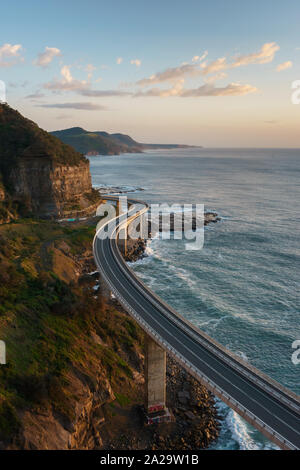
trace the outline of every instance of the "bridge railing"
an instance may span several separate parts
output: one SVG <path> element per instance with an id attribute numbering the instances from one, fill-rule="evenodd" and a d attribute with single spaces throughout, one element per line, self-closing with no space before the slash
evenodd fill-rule
<path id="1" fill-rule="evenodd" d="M 135 280 L 136 287 L 140 290 L 143 286 L 143 294 L 154 304 L 159 308 L 164 307 L 164 312 L 170 319 L 184 330 L 198 342 L 200 342 L 215 355 L 219 357 L 233 368 L 264 389 L 270 394 L 280 400 L 284 402 L 299 412 L 299 406 L 268 385 L 263 381 L 256 377 L 258 370 L 236 357 L 231 358 L 227 356 L 234 356 L 225 349 L 226 355 L 222 351 L 224 348 L 191 324 L 172 309 L 153 293 L 148 294 L 148 288 L 133 272 L 125 263 L 118 248 L 115 236 L 110 242 L 114 244 L 118 254 L 118 262 L 120 267 L 124 272 L 129 271 L 131 278 Z M 106 275 L 105 271 L 101 270 L 104 278 L 113 293 L 117 297 L 124 307 L 137 321 L 147 333 L 173 356 L 196 378 L 204 383 L 211 392 L 218 396 L 226 403 L 258 428 L 281 447 L 288 449 L 297 449 L 294 445 L 283 437 L 251 412 L 235 399 L 225 392 L 216 384 L 188 361 L 175 349 L 155 332 L 129 304 L 115 288 Z M 119 231 L 124 224 L 127 224 L 147 210 L 148 206 L 134 214 L 114 229 Z M 253 369 L 250 373 L 244 368 Z M 273 385 L 278 383 L 270 379 Z M 141 201 L 133 201 L 131 202 L 144 203 Z M 284 394 L 286 390 L 282 386 Z"/>
<path id="2" fill-rule="evenodd" d="M 107 277 L 104 270 L 102 274 L 113 293 L 123 306 L 136 320 L 145 331 L 161 346 L 165 349 L 177 360 L 183 365 L 185 369 L 193 375 L 196 379 L 201 381 L 209 390 L 236 411 L 249 422 L 255 425 L 268 437 L 277 442 L 280 447 L 293 450 L 297 449 L 294 445 L 284 438 L 251 412 L 245 408 L 242 404 L 225 392 L 216 384 L 191 363 L 159 335 L 150 326 L 130 305 L 117 290 Z"/>
<path id="3" fill-rule="evenodd" d="M 175 323 L 197 341 L 198 341 L 213 353 L 233 368 L 270 394 L 290 407 L 297 412 L 300 412 L 300 406 L 292 400 L 298 401 L 298 397 L 281 385 L 269 377 L 262 373 L 252 365 L 235 356 L 234 354 L 227 350 L 219 343 L 201 331 L 189 322 L 168 305 L 153 292 L 149 293 L 149 289 L 135 274 L 125 263 L 120 251 L 118 255 L 119 263 L 124 272 L 129 272 L 132 279 L 134 279 L 137 288 L 143 287 L 143 294 L 151 302 L 159 308 L 163 307 L 165 313 L 171 321 Z M 141 215 L 133 215 L 127 220 L 123 222 L 117 228 L 117 232 L 124 224 L 129 224 L 131 220 Z M 116 243 L 116 249 L 119 250 Z M 281 394 L 278 390 L 282 392 Z"/>

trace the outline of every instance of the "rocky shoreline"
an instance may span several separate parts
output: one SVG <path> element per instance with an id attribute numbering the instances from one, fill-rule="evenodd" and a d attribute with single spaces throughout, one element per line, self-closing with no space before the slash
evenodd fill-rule
<path id="1" fill-rule="evenodd" d="M 47 334 L 53 329 L 52 335 L 59 335 L 62 330 L 69 345 L 67 351 L 56 350 L 56 341 L 52 346 L 52 354 L 59 357 L 62 364 L 66 361 L 63 374 L 53 378 L 50 371 L 46 382 L 23 379 L 15 393 L 23 397 L 29 382 L 34 399 L 20 407 L 18 395 L 11 406 L 16 406 L 17 422 L 12 421 L 10 435 L 0 435 L 0 449 L 164 449 L 184 450 L 206 448 L 217 438 L 219 430 L 218 417 L 212 395 L 168 356 L 167 363 L 167 405 L 175 418 L 174 422 L 149 426 L 145 424 L 143 408 L 144 403 L 144 333 L 135 321 L 130 317 L 113 296 L 107 296 L 107 290 L 99 278 L 94 262 L 91 244 L 96 218 L 92 217 L 84 221 L 76 222 L 71 226 L 45 222 L 31 226 L 18 224 L 13 227 L 14 232 L 11 239 L 11 231 L 4 227 L 9 246 L 14 243 L 16 231 L 23 237 L 30 230 L 36 244 L 35 260 L 45 282 L 45 272 L 53 271 L 56 281 L 48 280 L 43 292 L 51 294 L 57 282 L 63 289 L 63 301 L 53 308 L 47 317 L 52 324 L 46 324 Z M 133 261 L 145 255 L 145 240 L 137 240 L 132 246 L 132 251 L 127 254 L 129 260 Z M 32 338 L 38 317 L 24 329 L 24 336 Z M 36 359 L 41 370 L 45 370 L 45 355 Z M 77 302 L 73 310 L 68 304 L 71 300 Z M 16 377 L 23 377 L 23 371 L 15 371 Z M 59 325 L 55 331 L 57 322 L 63 322 L 63 331 Z"/>
<path id="2" fill-rule="evenodd" d="M 127 262 L 134 262 L 147 256 L 145 252 L 147 245 L 147 239 L 140 238 L 136 240 L 132 239 L 127 239 L 127 250 L 124 257 Z M 161 219 L 158 224 L 151 224 L 151 222 L 148 223 L 148 237 L 149 239 L 153 238 L 158 231 L 163 233 L 164 227 Z M 216 212 L 206 212 L 204 215 L 204 219 L 203 223 L 205 227 L 209 224 L 219 222 L 221 219 Z M 192 219 L 192 230 L 196 230 L 199 222 L 194 216 Z M 174 221 L 174 217 L 170 217 L 170 226 L 169 230 L 173 233 L 175 228 Z M 182 226 L 182 231 L 184 230 L 184 226 Z M 175 230 L 178 230 L 177 225 Z"/>
<path id="3" fill-rule="evenodd" d="M 168 355 L 167 360 L 167 405 L 175 417 L 174 422 L 148 426 L 144 425 L 142 405 L 136 404 L 132 405 L 127 416 L 127 425 L 130 432 L 124 432 L 124 427 L 120 428 L 111 434 L 111 430 L 116 428 L 117 417 L 106 418 L 103 430 L 110 429 L 106 436 L 112 435 L 107 439 L 105 438 L 106 432 L 102 433 L 103 444 L 101 449 L 110 450 L 193 450 L 206 449 L 219 436 L 220 421 L 212 394 L 185 371 Z"/>
<path id="4" fill-rule="evenodd" d="M 220 417 L 217 412 L 213 395 L 187 372 L 171 357 L 167 354 L 167 373 L 166 377 L 167 395 L 167 405 L 174 417 L 174 422 L 147 426 L 144 420 L 143 399 L 144 385 L 143 368 L 134 377 L 134 386 L 136 390 L 136 400 L 121 407 L 116 401 L 102 405 L 101 420 L 94 426 L 90 426 L 89 441 L 95 443 L 93 448 L 107 450 L 187 450 L 204 449 L 210 446 L 219 435 L 220 423 Z M 125 259 L 129 262 L 134 262 L 146 256 L 145 251 L 147 244 L 146 240 L 128 240 L 127 253 Z M 109 302 L 126 315 L 127 313 L 115 298 L 111 298 Z M 99 274 L 95 272 L 91 275 L 98 284 Z M 91 269 L 93 263 L 88 263 L 86 258 L 84 265 Z"/>
<path id="5" fill-rule="evenodd" d="M 102 449 L 112 450 L 139 449 L 164 450 L 188 450 L 205 449 L 218 438 L 220 426 L 220 417 L 217 412 L 213 395 L 187 372 L 171 357 L 167 354 L 167 369 L 166 382 L 167 390 L 167 405 L 174 417 L 174 422 L 157 425 L 146 426 L 144 420 L 143 406 L 135 403 L 128 411 L 128 418 L 131 422 L 130 428 L 130 432 L 124 433 L 121 428 L 111 434 L 111 429 L 115 429 L 114 418 L 105 419 L 106 423 L 103 430 L 110 428 L 108 434 L 111 438 L 105 439 L 102 434 L 103 444 Z M 145 251 L 148 242 L 143 239 L 128 241 L 127 252 L 125 258 L 127 262 L 134 262 L 146 256 Z M 216 213 L 207 213 L 206 223 L 220 221 Z M 139 378 L 143 385 L 144 379 Z"/>

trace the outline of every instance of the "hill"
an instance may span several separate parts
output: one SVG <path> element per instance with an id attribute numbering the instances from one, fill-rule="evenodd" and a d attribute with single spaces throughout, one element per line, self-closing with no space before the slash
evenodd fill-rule
<path id="1" fill-rule="evenodd" d="M 151 144 L 139 143 L 129 136 L 121 133 L 116 133 L 110 134 L 104 131 L 97 131 L 91 132 L 79 127 L 75 127 L 64 130 L 54 131 L 51 134 L 57 137 L 63 142 L 72 146 L 78 151 L 87 155 L 118 155 L 122 153 L 140 153 L 147 149 L 164 149 L 187 148 L 192 146 L 176 144 Z"/>
<path id="2" fill-rule="evenodd" d="M 137 153 L 142 152 L 142 146 L 129 137 L 121 134 L 109 134 L 106 132 L 90 132 L 78 127 L 52 132 L 52 135 L 58 138 L 63 142 L 70 145 L 79 152 L 86 154 L 117 155 L 121 153 Z"/>
<path id="3" fill-rule="evenodd" d="M 66 211 L 75 210 L 80 211 L 86 208 L 91 204 L 90 200 L 94 197 L 91 184 L 91 178 L 89 168 L 89 161 L 72 147 L 64 143 L 59 139 L 40 128 L 37 124 L 26 118 L 6 104 L 0 104 L 0 222 L 9 220 L 14 215 L 21 211 L 44 217 L 60 216 Z"/>

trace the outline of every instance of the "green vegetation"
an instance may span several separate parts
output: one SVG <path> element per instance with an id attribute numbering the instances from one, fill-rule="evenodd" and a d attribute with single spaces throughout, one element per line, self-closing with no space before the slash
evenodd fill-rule
<path id="1" fill-rule="evenodd" d="M 163 149 L 186 148 L 191 146 L 186 145 L 170 144 L 143 144 L 136 141 L 127 135 L 119 133 L 112 134 L 102 131 L 89 132 L 79 127 L 75 127 L 58 131 L 53 131 L 52 134 L 57 137 L 66 144 L 70 145 L 83 154 L 116 155 L 123 153 L 138 153 L 143 152 L 144 149 Z"/>
<path id="2" fill-rule="evenodd" d="M 116 399 L 119 404 L 119 405 L 124 407 L 129 404 L 130 404 L 131 400 L 126 396 L 120 393 L 116 393 Z"/>
<path id="3" fill-rule="evenodd" d="M 0 168 L 5 176 L 9 169 L 21 158 L 33 157 L 48 158 L 57 163 L 74 165 L 78 165 L 86 159 L 71 147 L 63 143 L 59 139 L 38 127 L 38 125 L 28 119 L 24 118 L 19 112 L 11 108 L 6 104 L 0 104 Z"/>
<path id="4" fill-rule="evenodd" d="M 128 361 L 129 356 L 136 360 L 136 349 L 142 342 L 142 333 L 134 323 L 125 314 L 95 298 L 92 277 L 83 283 L 78 283 L 72 269 L 73 278 L 66 283 L 59 274 L 65 268 L 67 251 L 69 263 L 75 263 L 91 246 L 95 227 L 82 225 L 62 226 L 53 222 L 24 219 L 12 224 L 0 225 L 0 339 L 6 341 L 8 364 L 0 366 L 0 440 L 7 439 L 16 433 L 19 426 L 18 413 L 21 409 L 51 408 L 71 421 L 74 417 L 74 398 L 69 390 L 70 376 L 77 371 L 91 384 L 95 384 L 100 365 L 115 391 L 118 402 L 123 405 L 127 400 L 119 393 L 132 378 L 132 368 Z M 101 341 L 95 341 L 92 335 L 96 335 Z"/>
<path id="5" fill-rule="evenodd" d="M 114 155 L 122 153 L 135 152 L 141 152 L 143 147 L 142 145 L 132 139 L 128 136 L 121 134 L 109 134 L 106 132 L 90 132 L 78 127 L 52 132 L 52 135 L 56 136 L 64 143 L 72 146 L 79 152 L 86 154 L 91 153 L 105 155 Z"/>

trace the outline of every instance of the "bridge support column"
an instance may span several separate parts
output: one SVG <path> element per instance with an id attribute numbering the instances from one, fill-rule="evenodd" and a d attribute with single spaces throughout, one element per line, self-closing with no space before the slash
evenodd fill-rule
<path id="1" fill-rule="evenodd" d="M 166 352 L 154 341 L 146 333 L 145 338 L 145 407 L 147 419 L 147 423 L 150 424 L 171 421 L 172 417 L 169 411 L 166 407 Z"/>
<path id="2" fill-rule="evenodd" d="M 128 228 L 126 224 L 120 231 L 119 233 L 119 237 L 118 244 L 121 251 L 124 257 L 125 256 L 126 258 L 127 252 L 127 246 L 128 232 Z M 122 197 L 119 197 L 116 208 L 117 216 L 122 215 L 124 212 L 124 208 L 122 205 Z"/>
<path id="3" fill-rule="evenodd" d="M 108 286 L 106 282 L 99 272 L 99 293 L 102 300 L 107 301 L 111 299 L 111 291 Z"/>
<path id="4" fill-rule="evenodd" d="M 128 229 L 127 225 L 121 229 L 119 235 L 118 244 L 122 254 L 125 258 L 127 254 L 127 243 L 128 233 Z"/>

